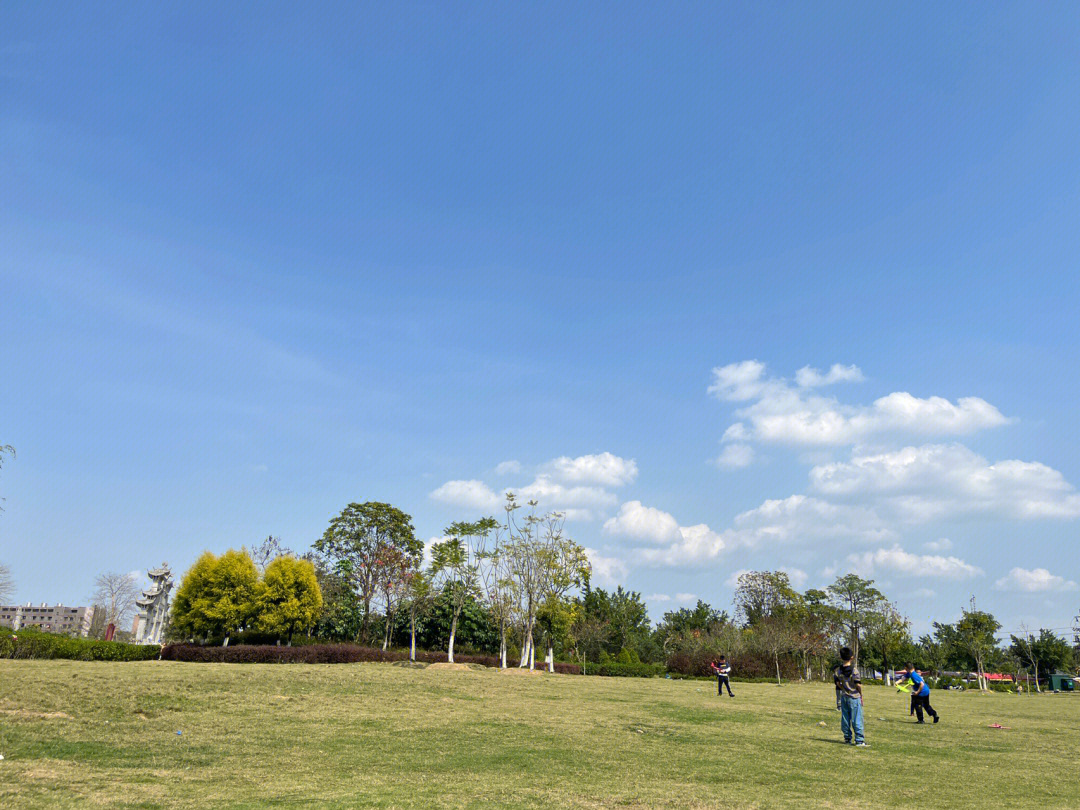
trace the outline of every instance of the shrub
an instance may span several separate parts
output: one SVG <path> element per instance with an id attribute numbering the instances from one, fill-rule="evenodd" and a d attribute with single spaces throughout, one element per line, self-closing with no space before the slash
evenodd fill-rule
<path id="1" fill-rule="evenodd" d="M 161 648 L 155 645 L 136 645 L 119 642 L 94 640 L 64 636 L 27 628 L 15 631 L 5 628 L 0 633 L 0 658 L 25 659 L 64 659 L 88 661 L 137 661 L 158 659 Z"/>
<path id="2" fill-rule="evenodd" d="M 586 668 L 586 674 L 593 675 L 615 677 L 658 677 L 664 675 L 665 669 L 662 664 L 634 663 L 622 663 L 614 661 L 595 664 L 588 664 Z"/>
<path id="3" fill-rule="evenodd" d="M 385 650 L 353 644 L 307 644 L 292 647 L 271 645 L 202 646 L 193 644 L 170 644 L 161 649 L 162 660 L 195 662 L 244 663 L 305 663 L 316 664 L 409 661 L 408 653 L 401 650 Z M 499 658 L 489 655 L 456 655 L 454 663 L 477 664 L 489 667 L 499 667 Z M 446 651 L 418 651 L 415 660 L 426 663 L 444 663 L 448 659 Z M 555 663 L 556 672 L 564 674 L 580 674 L 582 668 L 575 664 Z"/>

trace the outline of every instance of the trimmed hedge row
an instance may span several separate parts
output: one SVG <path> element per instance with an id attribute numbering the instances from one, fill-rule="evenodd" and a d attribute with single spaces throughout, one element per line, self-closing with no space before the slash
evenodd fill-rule
<path id="1" fill-rule="evenodd" d="M 586 674 L 591 675 L 614 677 L 661 677 L 665 675 L 665 668 L 663 664 L 636 663 L 619 663 L 614 661 L 596 664 L 590 663 L 586 664 Z"/>
<path id="2" fill-rule="evenodd" d="M 64 636 L 26 628 L 16 631 L 4 628 L 0 635 L 0 658 L 19 659 L 63 659 L 87 661 L 132 661 L 155 660 L 159 657 L 160 647 L 153 645 L 136 645 L 119 642 L 94 640 Z"/>
<path id="3" fill-rule="evenodd" d="M 161 651 L 162 660 L 194 662 L 241 663 L 300 663 L 317 664 L 406 661 L 410 658 L 407 652 L 399 650 L 385 650 L 353 644 L 310 644 L 299 646 L 253 645 L 207 646 L 179 643 L 166 645 Z M 478 664 L 489 667 L 499 667 L 499 659 L 495 656 L 455 654 L 455 663 Z M 445 663 L 449 659 L 446 652 L 418 651 L 415 660 L 426 663 Z M 575 664 L 555 663 L 555 671 L 564 674 L 581 674 L 581 667 Z"/>

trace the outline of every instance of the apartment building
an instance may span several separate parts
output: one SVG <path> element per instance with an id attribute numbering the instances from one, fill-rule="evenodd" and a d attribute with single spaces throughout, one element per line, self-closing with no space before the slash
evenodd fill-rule
<path id="1" fill-rule="evenodd" d="M 79 607 L 28 603 L 23 605 L 0 606 L 0 626 L 7 626 L 16 630 L 32 626 L 53 633 L 86 637 L 89 632 L 93 618 L 94 608 L 85 606 Z"/>

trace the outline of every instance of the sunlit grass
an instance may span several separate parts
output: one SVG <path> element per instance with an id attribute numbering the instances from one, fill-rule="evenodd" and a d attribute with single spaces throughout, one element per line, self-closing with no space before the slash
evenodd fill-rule
<path id="1" fill-rule="evenodd" d="M 735 684 L 736 698 L 718 698 L 711 682 L 581 677 L 438 667 L 416 668 L 388 665 L 231 665 L 152 662 L 126 664 L 2 660 L 0 675 L 0 807 L 255 807 L 278 806 L 385 807 L 752 807 L 822 806 L 878 808 L 901 801 L 922 807 L 1080 807 L 1080 696 L 933 693 L 942 724 L 916 726 L 907 717 L 907 697 L 881 687 L 867 689 L 867 750 L 842 746 L 831 685 Z M 987 728 L 996 721 L 1010 730 Z"/>

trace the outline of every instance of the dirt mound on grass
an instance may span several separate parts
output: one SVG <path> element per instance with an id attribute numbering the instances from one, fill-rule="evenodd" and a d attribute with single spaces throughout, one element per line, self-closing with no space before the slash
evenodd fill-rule
<path id="1" fill-rule="evenodd" d="M 536 675 L 543 674 L 547 670 L 536 669 L 530 670 L 525 668 L 513 667 L 507 667 L 509 668 L 499 670 L 499 674 L 509 674 Z"/>
<path id="2" fill-rule="evenodd" d="M 442 662 L 430 664 L 427 668 L 435 670 L 467 671 L 471 671 L 474 669 L 474 665 L 462 663 L 454 663 Z"/>
<path id="3" fill-rule="evenodd" d="M 72 716 L 62 711 L 50 712 L 40 712 L 23 709 L 0 709 L 0 713 L 11 716 L 36 719 L 73 719 Z"/>

